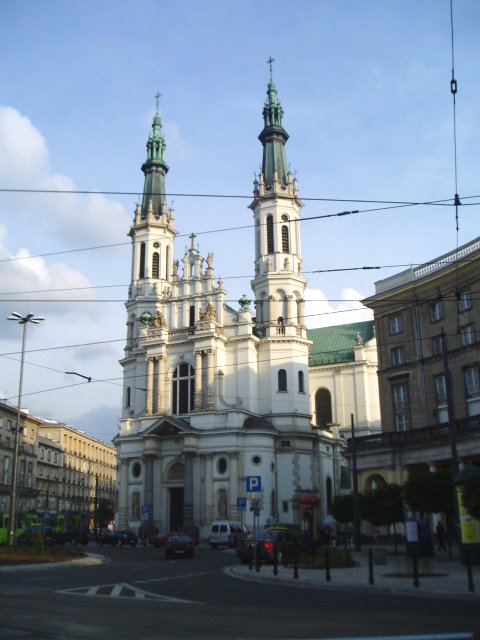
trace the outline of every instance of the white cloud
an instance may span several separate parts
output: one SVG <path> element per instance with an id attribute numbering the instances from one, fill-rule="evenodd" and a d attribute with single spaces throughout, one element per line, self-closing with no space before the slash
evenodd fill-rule
<path id="1" fill-rule="evenodd" d="M 365 297 L 359 292 L 352 288 L 348 288 L 342 289 L 340 300 L 333 301 L 329 301 L 320 289 L 307 288 L 305 295 L 305 321 L 308 328 L 315 328 L 346 324 L 368 320 L 371 320 L 373 316 L 372 311 L 364 307 L 359 301 Z"/>

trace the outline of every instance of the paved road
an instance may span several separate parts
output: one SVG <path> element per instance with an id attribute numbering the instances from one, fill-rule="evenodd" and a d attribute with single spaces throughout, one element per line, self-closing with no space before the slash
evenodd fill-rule
<path id="1" fill-rule="evenodd" d="M 249 639 L 385 637 L 396 635 L 443 634 L 478 632 L 480 625 L 479 600 L 399 597 L 388 593 L 365 593 L 346 588 L 342 591 L 238 580 L 223 571 L 237 561 L 231 551 L 215 551 L 201 547 L 193 560 L 166 561 L 161 551 L 141 547 L 100 550 L 109 560 L 97 566 L 52 568 L 44 571 L 34 570 L 0 574 L 0 638 L 47 640 L 86 639 L 145 640 L 197 638 L 202 640 L 215 638 L 232 640 Z"/>

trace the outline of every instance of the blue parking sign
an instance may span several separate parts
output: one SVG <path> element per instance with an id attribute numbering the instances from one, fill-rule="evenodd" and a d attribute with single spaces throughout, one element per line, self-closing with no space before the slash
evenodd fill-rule
<path id="1" fill-rule="evenodd" d="M 237 510 L 246 510 L 246 498 L 244 497 L 237 497 Z"/>
<path id="2" fill-rule="evenodd" d="M 246 492 L 249 493 L 257 493 L 261 492 L 261 476 L 247 476 L 246 479 Z"/>

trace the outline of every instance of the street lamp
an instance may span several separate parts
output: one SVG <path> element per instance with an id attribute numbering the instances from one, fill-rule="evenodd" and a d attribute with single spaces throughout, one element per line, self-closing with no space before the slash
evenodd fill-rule
<path id="1" fill-rule="evenodd" d="M 12 473 L 9 519 L 9 527 L 8 544 L 11 548 L 15 545 L 16 523 L 17 481 L 18 454 L 19 446 L 19 437 L 21 417 L 21 403 L 23 380 L 23 372 L 25 348 L 26 328 L 28 323 L 38 324 L 46 318 L 40 317 L 35 317 L 32 312 L 24 316 L 16 312 L 12 312 L 6 319 L 15 321 L 23 325 L 22 344 L 19 384 L 17 416 L 14 441 L 14 447 Z"/>

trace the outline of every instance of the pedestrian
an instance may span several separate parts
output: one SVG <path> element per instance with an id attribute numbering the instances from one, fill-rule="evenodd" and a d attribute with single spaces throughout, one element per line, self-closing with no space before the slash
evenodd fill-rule
<path id="1" fill-rule="evenodd" d="M 446 551 L 445 540 L 445 530 L 442 523 L 439 521 L 437 524 L 436 528 L 436 532 L 438 544 L 438 551 L 442 550 Z"/>

